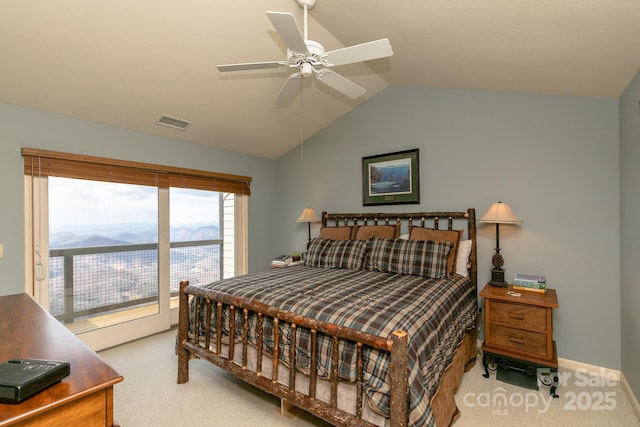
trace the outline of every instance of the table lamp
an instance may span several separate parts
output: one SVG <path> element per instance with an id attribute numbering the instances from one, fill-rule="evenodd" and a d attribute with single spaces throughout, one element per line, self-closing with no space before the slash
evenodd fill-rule
<path id="1" fill-rule="evenodd" d="M 505 264 L 503 258 L 500 253 L 499 240 L 499 228 L 500 224 L 519 224 L 523 222 L 520 218 L 518 218 L 507 203 L 503 203 L 500 201 L 496 203 L 493 203 L 490 207 L 479 220 L 480 223 L 492 223 L 496 224 L 496 244 L 495 253 L 492 258 L 492 263 L 494 267 L 491 271 L 491 280 L 488 284 L 495 286 L 506 287 L 507 285 L 505 278 L 505 270 L 501 267 Z"/>
<path id="2" fill-rule="evenodd" d="M 297 220 L 297 222 L 307 222 L 308 224 L 308 241 L 312 240 L 311 239 L 310 229 L 310 225 L 312 222 L 316 223 L 322 221 L 318 217 L 313 209 L 309 207 L 305 207 L 307 208 L 304 208 L 300 216 Z"/>

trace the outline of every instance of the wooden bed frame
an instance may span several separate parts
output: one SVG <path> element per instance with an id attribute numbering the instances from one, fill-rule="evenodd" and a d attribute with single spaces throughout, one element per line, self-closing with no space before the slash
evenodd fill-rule
<path id="1" fill-rule="evenodd" d="M 177 340 L 178 368 L 178 384 L 186 383 L 189 378 L 189 359 L 201 358 L 225 369 L 240 379 L 282 399 L 282 401 L 307 411 L 335 425 L 344 426 L 374 426 L 362 418 L 363 399 L 362 352 L 363 346 L 390 352 L 390 371 L 391 395 L 389 423 L 391 427 L 408 425 L 408 409 L 407 334 L 403 331 L 395 331 L 391 337 L 379 337 L 291 313 L 250 300 L 189 285 L 189 281 L 182 281 L 180 287 L 179 325 Z M 316 372 L 316 352 L 313 347 L 308 392 L 304 394 L 296 389 L 295 342 L 291 343 L 290 361 L 287 386 L 278 382 L 278 327 L 274 327 L 274 349 L 270 379 L 262 374 L 262 345 L 256 348 L 255 372 L 247 368 L 248 364 L 247 320 L 250 312 L 255 312 L 258 320 L 258 331 L 262 331 L 262 322 L 269 318 L 273 320 L 275 326 L 283 322 L 289 323 L 293 329 L 300 327 L 311 329 L 313 346 L 318 333 L 331 337 L 334 348 L 330 380 L 330 403 L 315 398 L 318 380 Z M 469 209 L 465 212 L 372 213 L 362 214 L 339 214 L 322 212 L 322 226 L 372 225 L 401 223 L 401 233 L 408 232 L 410 226 L 430 227 L 440 229 L 467 229 L 467 238 L 473 240 L 469 263 L 469 277 L 477 290 L 476 218 L 474 209 Z M 348 340 L 356 343 L 359 372 L 356 382 L 356 414 L 351 414 L 338 408 L 338 340 Z M 192 337 L 189 332 L 189 295 L 206 298 L 205 342 L 192 338 L 199 336 L 198 323 Z M 230 315 L 231 337 L 235 334 L 236 315 L 245 318 L 241 342 L 235 343 L 232 339 L 228 344 L 222 342 L 221 334 L 215 334 L 214 342 L 210 342 L 211 329 L 219 331 L 222 327 L 222 310 L 228 308 Z M 464 363 L 466 372 L 475 364 L 475 350 Z M 217 324 L 211 325 L 211 310 L 217 310 Z M 453 422 L 458 415 L 454 404 L 455 414 L 447 416 L 446 424 Z M 470 336 L 470 345 L 476 350 L 475 329 Z M 454 381 L 453 391 L 457 389 L 462 373 Z M 462 221 L 466 222 L 463 226 L 455 226 Z M 196 307 L 196 319 L 200 315 Z M 440 228 L 445 221 L 446 227 Z"/>

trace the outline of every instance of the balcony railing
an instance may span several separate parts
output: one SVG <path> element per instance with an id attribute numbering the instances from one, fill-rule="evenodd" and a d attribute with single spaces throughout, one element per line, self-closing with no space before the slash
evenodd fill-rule
<path id="1" fill-rule="evenodd" d="M 49 286 L 49 312 L 63 322 L 68 323 L 77 319 L 158 303 L 158 244 L 140 244 L 57 249 L 50 250 Z M 179 288 L 179 282 L 187 277 L 193 283 L 206 284 L 221 278 L 223 266 L 222 251 L 222 239 L 170 243 L 170 291 L 172 296 L 177 296 Z"/>

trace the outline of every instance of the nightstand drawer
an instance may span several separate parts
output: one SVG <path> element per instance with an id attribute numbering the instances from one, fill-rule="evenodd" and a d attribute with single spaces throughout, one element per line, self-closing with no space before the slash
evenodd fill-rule
<path id="1" fill-rule="evenodd" d="M 509 303 L 491 300 L 489 306 L 490 321 L 511 325 L 537 331 L 543 332 L 547 332 L 547 312 L 545 308 L 530 305 Z"/>
<path id="2" fill-rule="evenodd" d="M 537 355 L 545 358 L 549 357 L 547 350 L 547 334 L 517 329 L 491 324 L 490 327 L 490 340 L 489 345 Z"/>

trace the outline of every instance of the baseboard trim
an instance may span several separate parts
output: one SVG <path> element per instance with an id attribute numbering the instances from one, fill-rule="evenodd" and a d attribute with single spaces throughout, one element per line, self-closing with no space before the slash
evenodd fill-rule
<path id="1" fill-rule="evenodd" d="M 611 379 L 619 382 L 620 380 L 621 372 L 618 370 L 611 369 L 589 364 L 585 363 L 562 358 L 558 358 L 558 365 L 563 368 L 575 371 L 575 370 L 580 369 L 591 375 L 604 376 Z"/>
<path id="2" fill-rule="evenodd" d="M 621 375 L 621 382 L 622 386 L 625 391 L 638 420 L 640 421 L 640 404 L 633 391 L 631 387 L 623 373 Z"/>
<path id="3" fill-rule="evenodd" d="M 638 420 L 640 421 L 640 404 L 624 375 L 621 371 L 601 367 L 571 360 L 559 358 L 558 361 L 559 366 L 566 369 L 575 370 L 579 368 L 586 370 L 587 373 L 594 375 L 605 376 L 608 378 L 614 379 L 620 383 L 627 397 Z"/>

